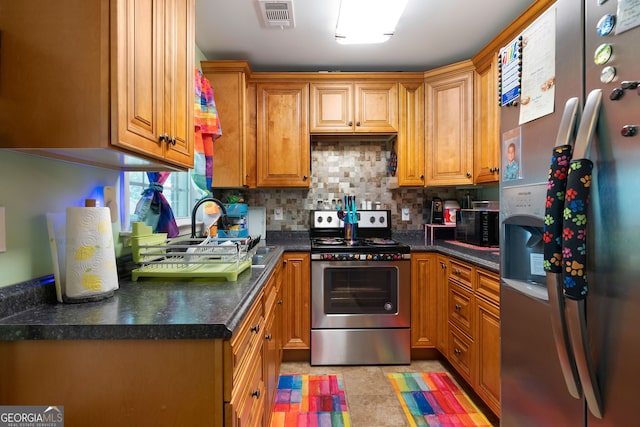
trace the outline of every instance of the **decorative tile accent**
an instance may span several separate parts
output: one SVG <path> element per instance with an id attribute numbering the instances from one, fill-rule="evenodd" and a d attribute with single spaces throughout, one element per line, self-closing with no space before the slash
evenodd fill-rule
<path id="1" fill-rule="evenodd" d="M 304 231 L 309 229 L 309 210 L 318 209 L 318 201 L 329 207 L 336 198 L 342 200 L 345 195 L 355 195 L 358 201 L 364 200 L 379 201 L 382 209 L 390 209 L 392 214 L 392 223 L 395 230 L 422 230 L 432 197 L 461 200 L 464 193 L 453 188 L 397 188 L 397 177 L 391 177 L 388 172 L 388 163 L 392 143 L 348 140 L 337 142 L 313 142 L 311 154 L 311 180 L 309 189 L 250 189 L 241 191 L 250 206 L 265 206 L 267 213 L 267 230 L 278 231 Z M 401 207 L 409 207 L 411 221 L 401 221 Z M 273 210 L 277 207 L 283 207 L 283 220 L 273 220 Z M 235 194 L 239 191 L 226 190 L 216 195 L 223 198 L 229 194 Z"/>

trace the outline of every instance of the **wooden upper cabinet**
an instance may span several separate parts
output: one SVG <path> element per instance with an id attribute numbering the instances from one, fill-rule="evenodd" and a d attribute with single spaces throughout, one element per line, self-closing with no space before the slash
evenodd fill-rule
<path id="1" fill-rule="evenodd" d="M 475 124 L 474 177 L 477 184 L 483 183 L 498 182 L 500 175 L 500 132 L 497 84 L 498 80 L 498 57 L 496 53 L 486 67 L 477 70 L 475 77 Z"/>
<path id="2" fill-rule="evenodd" d="M 210 82 L 214 91 L 216 105 L 222 128 L 222 136 L 217 139 L 214 144 L 215 154 L 213 160 L 213 177 L 212 184 L 214 188 L 232 188 L 245 186 L 248 173 L 246 169 L 246 143 L 248 110 L 247 105 L 247 78 L 250 74 L 250 69 L 247 61 L 202 61 L 201 65 L 204 75 Z"/>
<path id="3" fill-rule="evenodd" d="M 474 68 L 472 61 L 465 61 L 430 71 L 425 73 L 425 94 L 426 116 L 425 120 L 426 174 L 426 185 L 457 185 L 473 183 L 473 112 L 474 102 L 473 98 Z"/>
<path id="4" fill-rule="evenodd" d="M 95 166 L 126 170 L 184 170 L 193 166 L 193 104 L 194 0 L 166 0 L 162 1 L 118 0 L 48 2 L 27 1 L 3 1 L 0 25 L 3 31 L 0 74 L 0 148 L 8 148 Z"/>
<path id="5" fill-rule="evenodd" d="M 257 159 L 257 187 L 309 187 L 310 163 L 310 143 L 308 117 L 309 83 L 303 83 L 273 82 L 275 83 L 257 83 L 257 139 L 256 143 Z"/>
<path id="6" fill-rule="evenodd" d="M 332 82 L 312 82 L 310 86 L 310 133 L 394 133 L 398 131 L 398 82 Z"/>
<path id="7" fill-rule="evenodd" d="M 161 159 L 179 166 L 193 167 L 193 91 L 194 1 L 167 0 L 163 2 L 131 0 L 120 0 L 117 7 L 116 31 L 117 37 L 116 46 L 118 53 L 116 77 L 116 101 L 111 106 L 116 109 L 117 125 L 114 129 L 113 144 L 142 154 Z"/>
<path id="8" fill-rule="evenodd" d="M 400 113 L 399 126 L 396 145 L 398 158 L 397 172 L 398 186 L 425 186 L 425 151 L 424 128 L 424 83 L 420 81 L 415 83 L 399 83 L 399 109 Z"/>

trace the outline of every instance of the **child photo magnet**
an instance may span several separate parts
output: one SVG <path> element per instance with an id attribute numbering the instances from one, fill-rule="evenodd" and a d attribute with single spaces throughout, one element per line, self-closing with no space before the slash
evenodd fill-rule
<path id="1" fill-rule="evenodd" d="M 521 146 L 521 128 L 520 127 L 507 131 L 503 134 L 502 159 L 502 177 L 503 181 L 522 179 L 522 169 Z"/>

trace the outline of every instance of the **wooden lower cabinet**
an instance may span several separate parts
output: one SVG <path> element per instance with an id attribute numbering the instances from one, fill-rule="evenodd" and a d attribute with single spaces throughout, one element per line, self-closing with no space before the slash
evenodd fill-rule
<path id="1" fill-rule="evenodd" d="M 275 401 L 278 380 L 282 358 L 283 332 L 282 322 L 283 314 L 282 283 L 282 264 L 279 263 L 271 276 L 264 289 L 263 301 L 265 312 L 265 326 L 263 335 L 263 374 L 266 394 L 265 399 L 264 425 L 270 425 L 270 421 L 273 405 Z"/>
<path id="2" fill-rule="evenodd" d="M 448 355 L 448 313 L 445 307 L 447 307 L 448 289 L 448 280 L 449 258 L 443 255 L 437 255 L 436 262 L 436 291 L 437 305 L 438 309 L 436 310 L 437 322 L 437 329 L 436 348 L 444 355 Z"/>
<path id="3" fill-rule="evenodd" d="M 283 256 L 283 337 L 283 348 L 285 352 L 284 358 L 288 360 L 287 353 L 294 353 L 299 350 L 304 354 L 308 356 L 310 349 L 310 335 L 311 323 L 310 300 L 310 252 L 285 252 Z"/>
<path id="4" fill-rule="evenodd" d="M 440 255 L 437 259 L 438 266 L 437 270 L 438 326 L 437 347 L 455 369 L 468 383 L 489 408 L 499 417 L 500 411 L 500 328 L 499 305 L 499 275 L 456 259 Z"/>
<path id="5" fill-rule="evenodd" d="M 436 253 L 413 253 L 411 259 L 411 349 L 424 348 L 434 348 L 436 345 L 436 321 L 436 270 Z"/>
<path id="6" fill-rule="evenodd" d="M 476 299 L 476 318 L 477 330 L 476 334 L 477 350 L 477 380 L 475 386 L 475 391 L 491 409 L 496 414 L 500 414 L 500 326 L 499 307 L 480 298 Z"/>

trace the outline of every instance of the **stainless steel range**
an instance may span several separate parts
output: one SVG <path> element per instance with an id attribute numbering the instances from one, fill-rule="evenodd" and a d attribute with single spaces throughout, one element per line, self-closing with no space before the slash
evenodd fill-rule
<path id="1" fill-rule="evenodd" d="M 344 225 L 336 210 L 318 210 L 311 213 L 311 365 L 347 365 L 410 364 L 410 247 L 391 239 L 390 210 L 357 211 L 358 223 L 355 240 L 344 240 Z"/>

